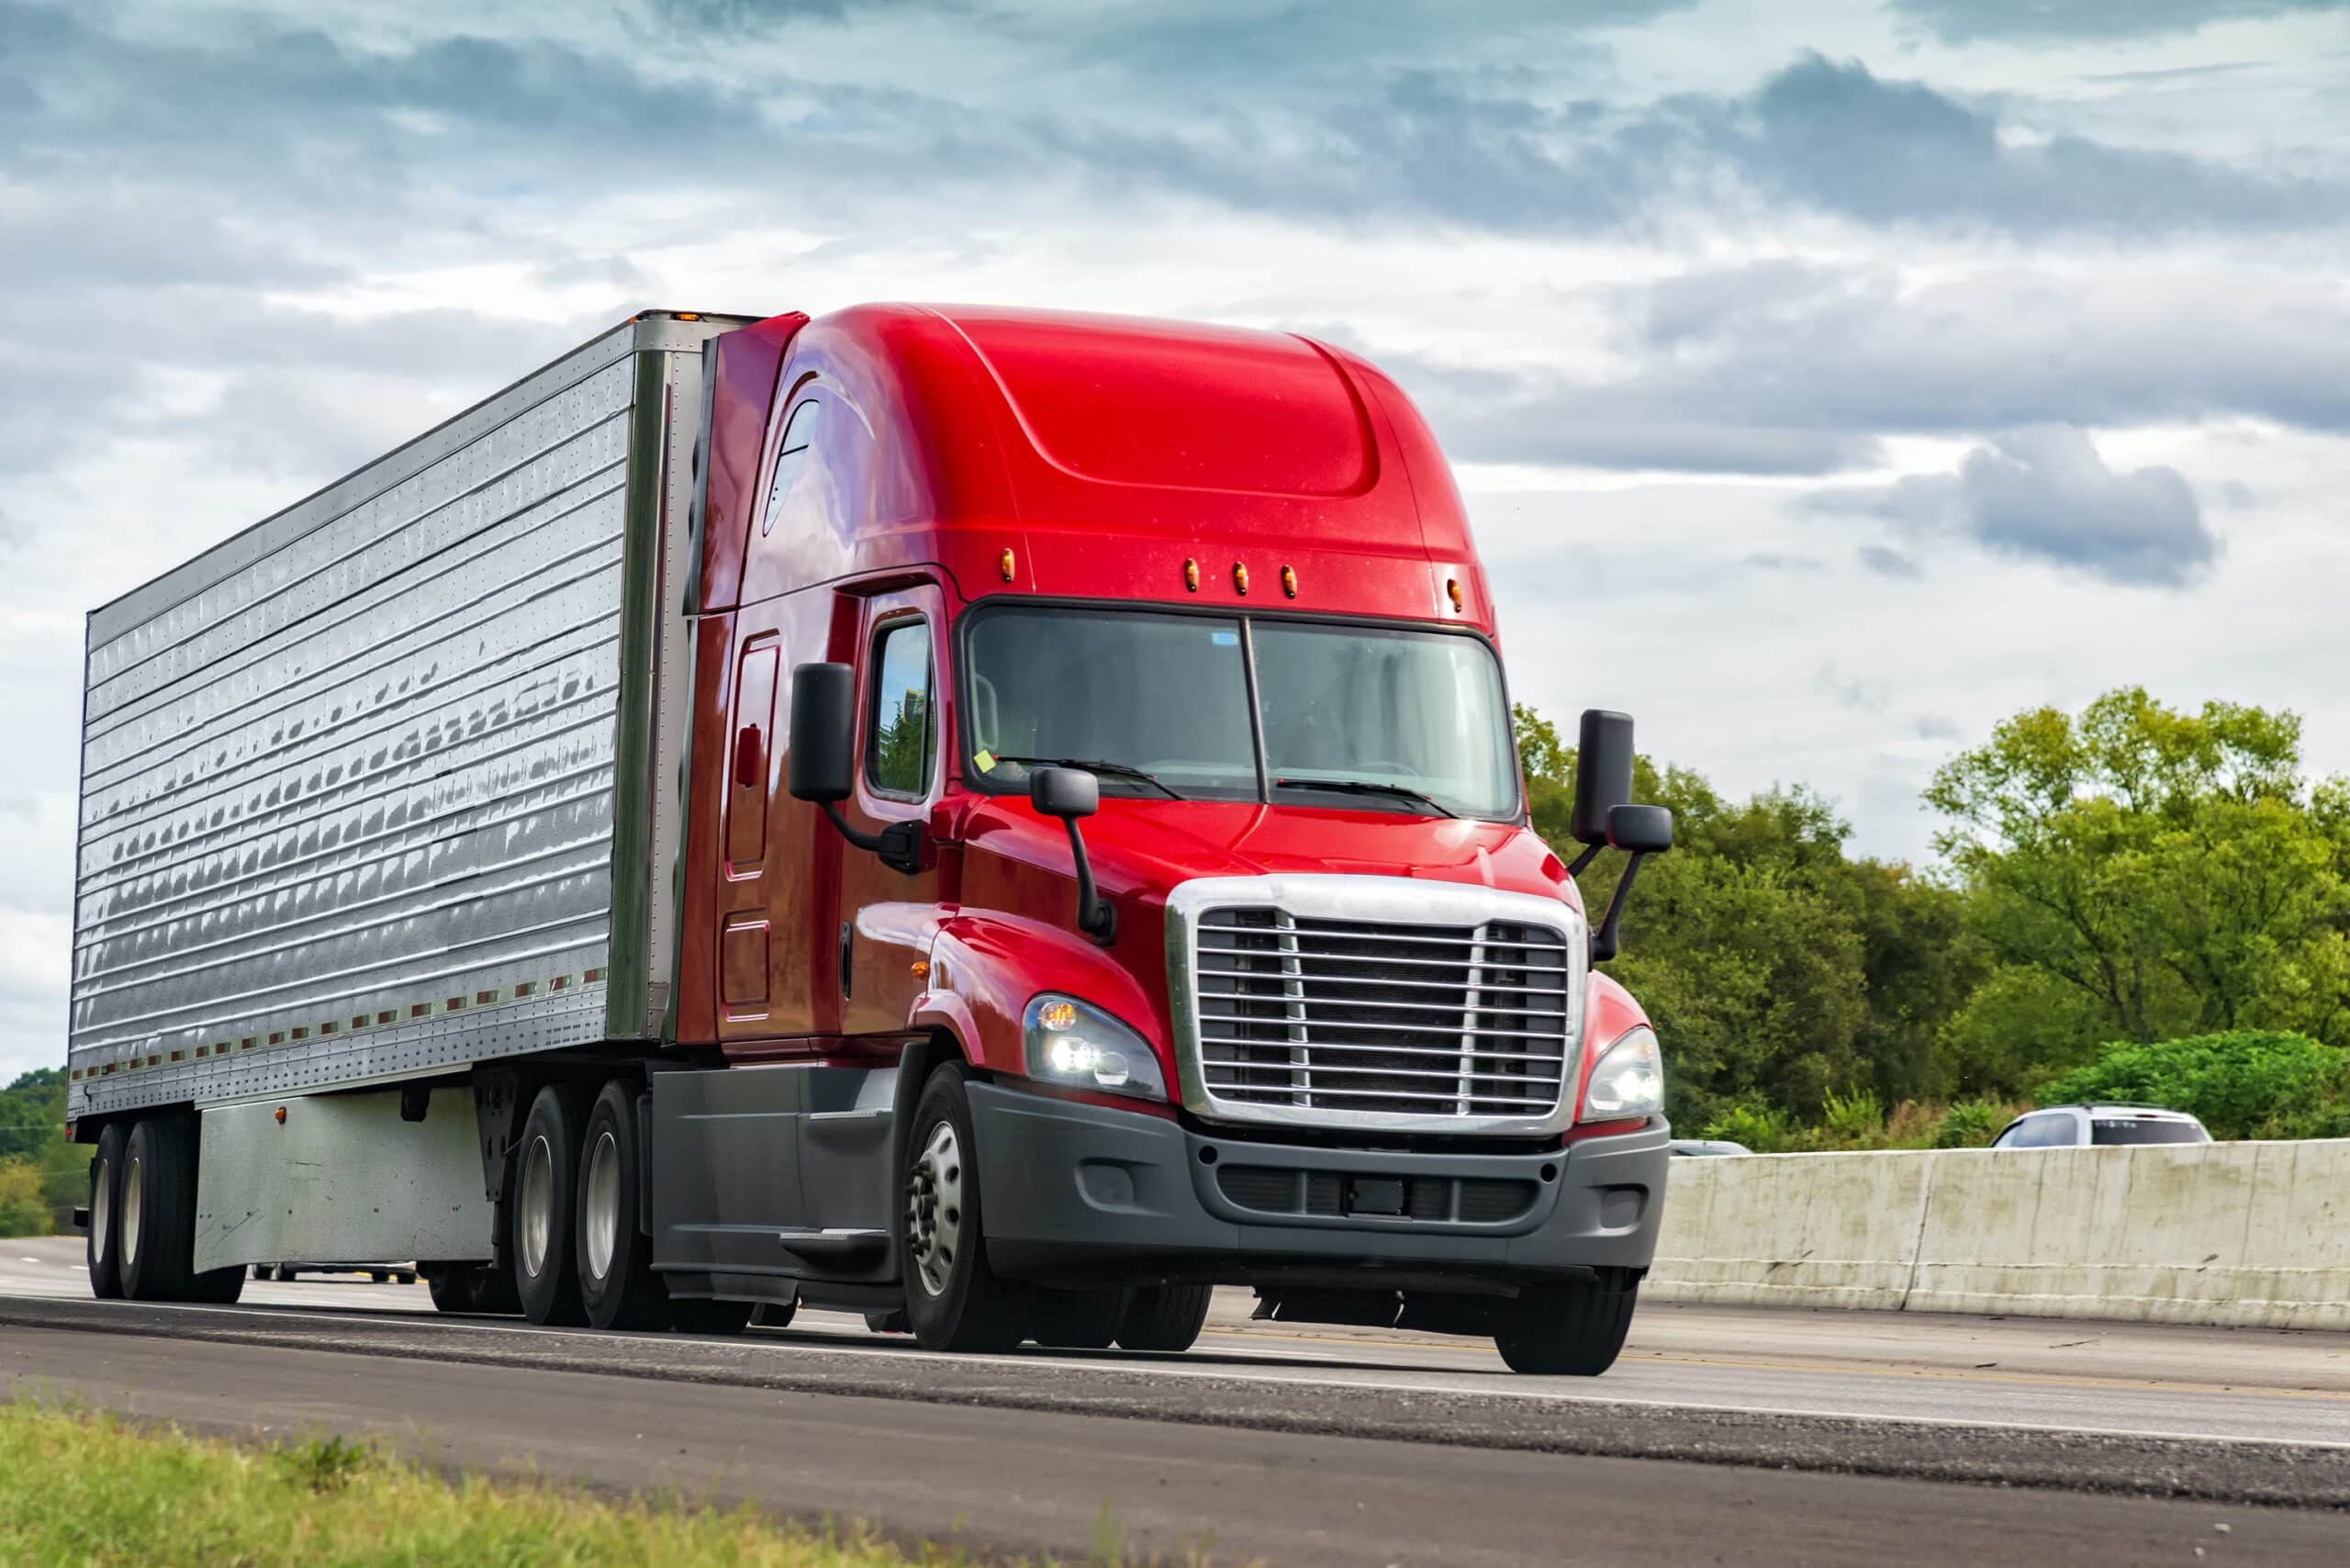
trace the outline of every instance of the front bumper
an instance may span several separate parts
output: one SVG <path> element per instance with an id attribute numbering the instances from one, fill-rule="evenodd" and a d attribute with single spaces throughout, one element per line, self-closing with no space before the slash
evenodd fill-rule
<path id="1" fill-rule="evenodd" d="M 1289 1276 L 1372 1287 L 1455 1277 L 1500 1282 L 1580 1276 L 1595 1269 L 1646 1270 L 1655 1254 L 1666 1177 L 1669 1130 L 1661 1120 L 1632 1133 L 1595 1137 L 1547 1151 L 1468 1154 L 1310 1148 L 1190 1130 L 1160 1116 L 1063 1101 L 977 1081 L 969 1085 L 989 1259 L 1002 1274 L 1047 1282 L 1150 1278 L 1201 1279 L 1237 1283 Z"/>

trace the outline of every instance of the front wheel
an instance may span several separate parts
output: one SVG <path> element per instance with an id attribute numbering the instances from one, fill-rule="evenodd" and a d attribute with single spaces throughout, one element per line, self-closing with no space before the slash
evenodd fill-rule
<path id="1" fill-rule="evenodd" d="M 1189 1350 L 1202 1332 L 1210 1309 L 1214 1287 L 1205 1283 L 1144 1286 L 1135 1290 L 1117 1331 L 1117 1344 L 1127 1350 L 1179 1353 Z"/>
<path id="2" fill-rule="evenodd" d="M 901 1185 L 902 1206 L 897 1238 L 909 1324 L 924 1349 L 957 1351 L 1003 1351 L 1014 1349 L 1026 1335 L 1031 1293 L 1024 1286 L 996 1275 L 987 1260 L 973 1124 L 963 1073 L 952 1063 L 934 1071 L 920 1095 L 907 1146 Z"/>
<path id="3" fill-rule="evenodd" d="M 1526 1374 L 1595 1376 L 1607 1371 L 1617 1360 L 1626 1338 L 1638 1296 L 1638 1281 L 1621 1283 L 1603 1280 L 1528 1287 L 1506 1307 L 1495 1336 L 1497 1349 L 1511 1370 Z"/>

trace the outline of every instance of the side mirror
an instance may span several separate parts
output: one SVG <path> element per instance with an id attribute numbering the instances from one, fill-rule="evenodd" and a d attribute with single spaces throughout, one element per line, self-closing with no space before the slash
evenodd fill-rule
<path id="1" fill-rule="evenodd" d="M 1671 850 L 1673 841 L 1673 819 L 1670 809 L 1655 805 L 1620 804 L 1610 809 L 1606 818 L 1606 839 L 1610 846 L 1639 857 Z"/>
<path id="2" fill-rule="evenodd" d="M 914 875 L 921 868 L 923 829 L 920 821 L 894 822 L 877 834 L 862 832 L 848 823 L 838 803 L 851 796 L 854 786 L 856 715 L 854 668 L 843 663 L 807 663 L 795 666 L 792 673 L 787 788 L 793 798 L 817 803 L 845 839 L 854 846 L 876 854 L 886 866 L 905 875 Z"/>
<path id="3" fill-rule="evenodd" d="M 1045 767 L 1036 768 L 1030 776 L 1030 798 L 1033 808 L 1041 815 L 1060 819 L 1065 824 L 1072 851 L 1078 890 L 1077 924 L 1080 929 L 1105 946 L 1114 938 L 1115 908 L 1098 895 L 1084 839 L 1078 824 L 1080 820 L 1099 812 L 1099 782 L 1094 773 L 1075 767 Z"/>
<path id="4" fill-rule="evenodd" d="M 794 799 L 829 804 L 847 799 L 852 792 L 854 772 L 855 677 L 851 665 L 839 663 L 809 663 L 797 666 L 792 674 L 787 787 Z"/>
<path id="5" fill-rule="evenodd" d="M 1634 754 L 1634 723 L 1629 714 L 1607 711 L 1587 710 L 1581 715 L 1574 793 L 1570 823 L 1571 836 L 1588 846 L 1607 843 L 1609 812 L 1631 800 Z"/>
<path id="6" fill-rule="evenodd" d="M 1099 787 L 1097 776 L 1081 769 L 1058 767 L 1038 767 L 1030 777 L 1031 805 L 1041 814 L 1063 820 L 1084 818 L 1097 813 L 1099 806 Z"/>

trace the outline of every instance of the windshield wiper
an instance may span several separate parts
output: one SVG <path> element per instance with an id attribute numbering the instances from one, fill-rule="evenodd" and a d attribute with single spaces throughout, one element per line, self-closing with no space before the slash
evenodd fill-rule
<path id="1" fill-rule="evenodd" d="M 1074 768 L 1138 781 L 1159 790 L 1169 800 L 1183 801 L 1188 799 L 1149 774 L 1130 765 L 1108 760 L 1028 756 L 997 754 L 997 761 L 1015 763 L 1029 767 L 1043 766 Z"/>
<path id="2" fill-rule="evenodd" d="M 1393 782 L 1347 779 L 1304 779 L 1278 778 L 1274 781 L 1277 788 L 1327 790 L 1340 792 L 1385 795 L 1423 803 L 1438 813 L 1449 818 L 1459 815 L 1424 792 Z"/>

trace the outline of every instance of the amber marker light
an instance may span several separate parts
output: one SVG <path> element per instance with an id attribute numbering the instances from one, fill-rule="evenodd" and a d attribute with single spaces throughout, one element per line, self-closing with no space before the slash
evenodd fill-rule
<path id="1" fill-rule="evenodd" d="M 286 1110 L 285 1106 L 281 1105 L 276 1107 L 274 1114 L 274 1119 L 278 1124 L 283 1125 L 286 1119 Z"/>
<path id="2" fill-rule="evenodd" d="M 1249 575 L 1245 564 L 1236 563 L 1233 568 L 1233 578 L 1236 589 L 1239 595 L 1246 596 L 1249 590 Z"/>
<path id="3" fill-rule="evenodd" d="M 1008 583 L 1013 581 L 1015 571 L 1015 558 L 1013 551 L 1007 547 L 1002 553 L 1000 558 L 1000 569 L 1002 579 Z"/>
<path id="4" fill-rule="evenodd" d="M 1183 576 L 1187 591 L 1197 592 L 1200 586 L 1200 570 L 1196 559 L 1187 558 L 1183 566 Z"/>
<path id="5" fill-rule="evenodd" d="M 1449 578 L 1447 585 L 1447 591 L 1453 609 L 1457 612 L 1462 611 L 1464 597 L 1458 578 Z"/>
<path id="6" fill-rule="evenodd" d="M 1297 577 L 1292 566 L 1284 565 L 1281 570 L 1281 578 L 1286 597 L 1294 599 L 1298 594 Z"/>
<path id="7" fill-rule="evenodd" d="M 1038 1022 L 1044 1029 L 1056 1033 L 1065 1032 L 1073 1027 L 1077 1021 L 1077 1011 L 1074 1003 L 1066 1000 L 1056 1000 L 1046 1002 L 1038 1011 Z"/>

